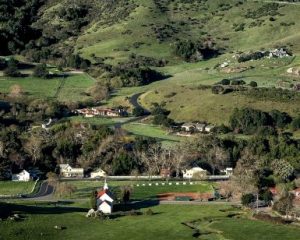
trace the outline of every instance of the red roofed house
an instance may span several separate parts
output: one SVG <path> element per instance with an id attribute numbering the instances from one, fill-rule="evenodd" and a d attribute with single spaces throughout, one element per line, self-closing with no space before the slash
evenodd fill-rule
<path id="1" fill-rule="evenodd" d="M 98 191 L 97 198 L 97 207 L 98 211 L 99 211 L 105 214 L 110 214 L 112 213 L 113 205 L 113 201 L 114 201 L 108 188 L 108 187 L 106 180 L 103 188 L 104 189 L 99 192 Z"/>

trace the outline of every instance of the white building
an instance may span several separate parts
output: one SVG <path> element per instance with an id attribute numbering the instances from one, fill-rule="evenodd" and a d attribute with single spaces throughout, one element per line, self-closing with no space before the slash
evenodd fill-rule
<path id="1" fill-rule="evenodd" d="M 98 192 L 97 197 L 97 210 L 105 214 L 111 214 L 113 209 L 113 203 L 114 201 L 110 192 L 109 191 L 108 184 L 107 186 L 106 180 L 102 191 Z"/>
<path id="2" fill-rule="evenodd" d="M 205 132 L 211 133 L 210 132 L 213 130 L 214 126 L 212 125 L 209 125 L 205 126 L 205 130 L 204 128 Z"/>
<path id="3" fill-rule="evenodd" d="M 182 171 L 183 175 L 184 180 L 185 179 L 198 178 L 206 177 L 207 175 L 207 171 L 199 167 L 194 167 L 188 170 Z"/>
<path id="4" fill-rule="evenodd" d="M 233 168 L 231 168 L 227 167 L 227 168 L 221 171 L 221 173 L 225 174 L 225 175 L 229 176 L 233 175 Z"/>
<path id="5" fill-rule="evenodd" d="M 84 176 L 84 169 L 82 168 L 73 168 L 68 164 L 61 164 L 59 165 L 60 169 L 60 175 L 63 177 L 68 177 L 83 178 Z"/>
<path id="6" fill-rule="evenodd" d="M 13 174 L 12 177 L 12 181 L 29 181 L 30 179 L 30 173 L 25 170 L 22 170 L 21 172 L 17 174 Z"/>
<path id="7" fill-rule="evenodd" d="M 99 178 L 106 177 L 106 172 L 104 171 L 100 168 L 95 171 L 93 173 L 92 171 L 90 177 L 93 178 Z"/>

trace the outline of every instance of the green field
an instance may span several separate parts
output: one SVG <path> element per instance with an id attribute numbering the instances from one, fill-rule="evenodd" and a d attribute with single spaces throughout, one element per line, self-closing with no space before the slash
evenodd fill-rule
<path id="1" fill-rule="evenodd" d="M 29 193 L 31 192 L 34 185 L 34 182 L 32 181 L 26 182 L 22 182 L 4 181 L 0 181 L 0 195 L 12 195 Z"/>
<path id="2" fill-rule="evenodd" d="M 167 131 L 162 128 L 163 127 L 148 124 L 134 123 L 130 123 L 122 126 L 122 128 L 135 135 L 142 136 L 157 138 L 159 140 L 165 142 L 171 142 L 175 143 L 180 141 L 184 139 L 185 138 L 177 136 L 170 134 L 168 134 Z"/>
<path id="3" fill-rule="evenodd" d="M 168 240 L 195 239 L 194 234 L 201 234 L 196 238 L 201 239 L 263 240 L 297 240 L 300 236 L 300 228 L 291 226 L 277 225 L 256 220 L 249 220 L 247 212 L 242 212 L 229 206 L 219 205 L 189 206 L 163 205 L 150 207 L 155 214 L 151 216 L 142 215 L 140 216 L 127 216 L 114 218 L 110 220 L 87 219 L 85 216 L 87 209 L 85 204 L 79 205 L 70 205 L 55 207 L 47 206 L 43 205 L 39 206 L 34 205 L 30 206 L 19 205 L 10 207 L 18 211 L 26 218 L 22 221 L 0 221 L 0 240 L 9 240 L 22 239 L 26 240 L 45 239 L 62 239 L 66 240 L 81 239 L 85 239 L 89 240 L 100 239 L 120 240 L 125 239 L 138 240 L 142 239 L 149 240 L 155 239 Z M 194 230 L 183 224 L 181 224 L 194 221 L 195 228 Z M 231 217 L 226 217 L 232 213 L 237 214 L 241 214 L 239 218 Z M 53 226 L 62 226 L 66 229 L 60 230 L 56 230 Z M 140 210 L 144 212 L 148 209 L 144 208 Z"/>
<path id="4" fill-rule="evenodd" d="M 216 40 L 217 44 L 227 48 L 229 50 L 252 50 L 254 45 L 256 48 L 271 47 L 281 44 L 291 44 L 295 52 L 300 53 L 300 48 L 299 41 L 300 37 L 298 29 L 300 25 L 299 21 L 295 21 L 299 11 L 300 5 L 283 4 L 277 11 L 281 14 L 275 16 L 277 21 L 270 21 L 268 15 L 260 17 L 262 24 L 251 26 L 256 20 L 244 17 L 249 10 L 258 9 L 267 3 L 263 1 L 246 1 L 241 5 L 237 4 L 237 0 L 220 0 L 204 2 L 184 2 L 176 1 L 172 2 L 162 1 L 161 4 L 169 10 L 162 13 L 158 4 L 151 0 L 134 0 L 137 6 L 129 17 L 113 24 L 103 25 L 95 23 L 81 35 L 76 43 L 77 51 L 86 57 L 90 57 L 91 53 L 101 57 L 110 57 L 109 62 L 115 63 L 126 59 L 132 53 L 149 56 L 164 58 L 173 62 L 179 62 L 173 55 L 174 39 L 198 39 L 209 34 Z M 167 38 L 161 42 L 157 39 L 153 26 L 161 27 L 169 24 L 179 31 L 172 34 L 172 37 Z M 241 24 L 245 24 L 244 31 L 235 31 L 233 24 Z M 295 22 L 287 27 L 282 25 L 281 22 L 288 23 Z M 138 47 L 134 47 L 134 42 L 139 42 L 143 43 Z M 221 4 L 228 4 L 229 7 L 222 9 Z M 131 33 L 126 33 L 129 29 Z"/>
<path id="5" fill-rule="evenodd" d="M 0 77 L 0 92 L 9 93 L 11 86 L 17 84 L 21 86 L 26 95 L 36 98 L 53 98 L 57 99 L 62 102 L 72 102 L 83 101 L 91 98 L 84 94 L 93 84 L 93 80 L 84 74 L 75 74 L 65 78 L 60 78 L 42 79 L 34 77 L 15 78 L 7 77 Z"/>
<path id="6" fill-rule="evenodd" d="M 119 186 L 125 185 L 132 186 L 133 190 L 132 199 L 137 199 L 141 200 L 146 199 L 155 199 L 158 194 L 172 192 L 194 192 L 198 193 L 211 192 L 212 190 L 212 184 L 205 182 L 199 182 L 194 185 L 175 185 L 174 181 L 170 187 L 170 185 L 166 186 L 156 186 L 155 183 L 161 183 L 161 181 L 150 181 L 152 182 L 147 181 L 143 182 L 143 181 L 109 181 L 109 186 L 113 189 L 118 190 Z M 88 198 L 93 190 L 97 189 L 101 189 L 103 185 L 103 181 L 70 181 L 69 183 L 73 185 L 77 188 L 76 192 L 70 197 L 74 198 Z M 144 182 L 147 185 L 151 182 L 152 186 L 142 186 Z M 136 186 L 138 183 L 140 186 Z"/>

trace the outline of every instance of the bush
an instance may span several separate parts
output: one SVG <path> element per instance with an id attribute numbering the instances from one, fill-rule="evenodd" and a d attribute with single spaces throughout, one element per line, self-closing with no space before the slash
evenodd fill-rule
<path id="1" fill-rule="evenodd" d="M 242 195 L 241 200 L 242 205 L 247 206 L 248 206 L 252 203 L 255 202 L 255 196 L 251 193 L 246 194 Z"/>
<path id="2" fill-rule="evenodd" d="M 146 210 L 148 211 L 145 212 L 145 215 L 150 216 L 154 214 L 154 213 L 150 208 Z"/>
<path id="3" fill-rule="evenodd" d="M 21 74 L 18 69 L 17 64 L 18 66 L 18 61 L 12 58 L 12 59 L 9 60 L 7 64 L 7 68 L 4 70 L 4 74 L 5 76 L 14 77 L 20 77 L 21 75 Z"/>
<path id="4" fill-rule="evenodd" d="M 300 129 L 300 116 L 299 116 L 295 118 L 294 118 L 291 124 L 291 126 L 293 130 L 297 130 Z"/>
<path id="5" fill-rule="evenodd" d="M 230 85 L 230 80 L 228 79 L 222 79 L 219 83 L 219 84 L 224 85 Z"/>
<path id="6" fill-rule="evenodd" d="M 143 116 L 145 113 L 143 108 L 139 107 L 135 107 L 132 112 L 132 114 L 136 117 Z"/>
<path id="7" fill-rule="evenodd" d="M 40 64 L 36 66 L 33 73 L 33 76 L 41 78 L 48 78 L 49 74 L 49 72 L 48 72 L 46 64 Z"/>
<path id="8" fill-rule="evenodd" d="M 253 81 L 252 80 L 249 84 L 249 86 L 254 87 L 252 88 L 256 88 L 258 86 L 257 82 Z"/>

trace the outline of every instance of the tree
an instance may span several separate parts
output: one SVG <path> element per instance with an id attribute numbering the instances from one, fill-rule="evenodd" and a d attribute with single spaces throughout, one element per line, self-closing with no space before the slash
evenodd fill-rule
<path id="1" fill-rule="evenodd" d="M 253 81 L 252 80 L 249 84 L 249 86 L 253 87 L 251 88 L 256 88 L 258 86 L 257 82 Z"/>
<path id="2" fill-rule="evenodd" d="M 21 74 L 18 69 L 17 64 L 18 66 L 18 61 L 12 58 L 8 61 L 7 67 L 4 71 L 4 75 L 11 77 L 20 77 L 21 75 Z"/>
<path id="3" fill-rule="evenodd" d="M 132 112 L 132 114 L 136 117 L 142 116 L 146 113 L 144 113 L 144 109 L 140 107 L 135 107 Z"/>
<path id="4" fill-rule="evenodd" d="M 130 197 L 133 191 L 133 188 L 130 186 L 122 186 L 120 187 L 121 193 L 121 197 L 123 202 L 126 203 L 130 200 Z"/>
<path id="5" fill-rule="evenodd" d="M 11 162 L 6 158 L 4 158 L 0 157 L 0 180 L 6 180 L 10 179 L 11 175 Z"/>
<path id="6" fill-rule="evenodd" d="M 57 195 L 61 197 L 61 196 L 65 196 L 66 195 L 70 196 L 75 192 L 77 188 L 74 185 L 63 182 L 62 183 L 58 183 L 56 187 L 55 192 Z"/>
<path id="7" fill-rule="evenodd" d="M 47 68 L 46 64 L 40 64 L 38 65 L 34 68 L 33 76 L 34 75 L 36 77 L 43 78 L 45 79 L 49 77 L 49 72 Z"/>
<path id="8" fill-rule="evenodd" d="M 273 160 L 272 164 L 272 168 L 274 172 L 275 175 L 281 179 L 281 180 L 286 182 L 288 180 L 292 177 L 293 177 L 294 173 L 294 169 L 292 165 L 288 162 L 282 159 L 276 159 L 278 160 Z"/>
<path id="9" fill-rule="evenodd" d="M 175 171 L 175 175 L 178 179 L 180 172 L 180 170 L 187 165 L 188 159 L 188 151 L 186 147 L 186 143 L 176 145 L 174 148 L 171 149 L 172 155 L 171 159 L 172 163 L 173 168 L 174 166 Z"/>
<path id="10" fill-rule="evenodd" d="M 48 172 L 46 175 L 48 183 L 53 186 L 56 186 L 58 183 L 59 179 L 56 173 L 52 172 Z"/>
<path id="11" fill-rule="evenodd" d="M 25 145 L 24 144 L 24 148 L 31 156 L 33 161 L 33 165 L 36 165 L 37 161 L 41 158 L 42 152 L 42 148 L 43 140 L 41 137 L 33 135 L 31 135 L 28 139 Z"/>
<path id="12" fill-rule="evenodd" d="M 282 196 L 279 200 L 274 203 L 273 208 L 273 209 L 281 214 L 283 214 L 288 215 L 293 208 L 294 207 L 293 204 L 294 198 L 295 196 L 291 193 L 287 192 L 286 194 Z"/>
<path id="13" fill-rule="evenodd" d="M 92 209 L 96 210 L 97 208 L 97 193 L 98 195 L 97 191 L 93 191 L 91 192 L 90 201 L 90 205 Z"/>
<path id="14" fill-rule="evenodd" d="M 110 94 L 110 88 L 107 86 L 105 86 L 99 82 L 97 82 L 89 91 L 91 95 L 95 100 L 96 101 L 100 101 L 108 99 L 108 98 Z"/>
<path id="15" fill-rule="evenodd" d="M 247 206 L 248 206 L 252 203 L 255 202 L 255 196 L 251 193 L 246 194 L 242 195 L 241 201 L 242 205 Z"/>

